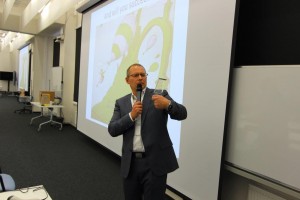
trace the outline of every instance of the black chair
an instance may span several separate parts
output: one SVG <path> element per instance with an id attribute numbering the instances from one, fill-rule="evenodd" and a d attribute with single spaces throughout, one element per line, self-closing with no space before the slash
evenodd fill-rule
<path id="1" fill-rule="evenodd" d="M 23 105 L 22 109 L 20 109 L 13 111 L 16 113 L 20 113 L 18 114 L 29 112 L 27 113 L 32 113 L 32 106 L 30 102 L 32 101 L 32 96 L 18 96 L 17 98 L 18 102 L 19 102 Z"/>
<path id="2" fill-rule="evenodd" d="M 10 191 L 15 190 L 15 182 L 14 180 L 10 175 L 2 173 L 0 168 L 0 192 Z"/>

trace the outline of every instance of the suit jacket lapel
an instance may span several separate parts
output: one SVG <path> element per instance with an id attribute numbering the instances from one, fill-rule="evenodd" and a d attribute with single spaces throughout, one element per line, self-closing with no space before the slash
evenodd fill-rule
<path id="1" fill-rule="evenodd" d="M 132 108 L 132 104 L 131 97 L 132 99 L 132 94 L 129 94 L 126 99 L 125 104 L 125 106 L 127 113 L 131 112 Z"/>

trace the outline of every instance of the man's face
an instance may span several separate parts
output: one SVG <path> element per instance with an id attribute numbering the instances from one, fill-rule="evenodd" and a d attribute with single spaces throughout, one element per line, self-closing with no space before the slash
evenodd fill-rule
<path id="1" fill-rule="evenodd" d="M 131 89 L 134 94 L 136 93 L 136 88 L 138 84 L 141 84 L 143 89 L 147 86 L 147 75 L 143 67 L 139 66 L 132 66 L 129 70 L 128 76 L 126 78 L 126 82 L 130 85 Z"/>

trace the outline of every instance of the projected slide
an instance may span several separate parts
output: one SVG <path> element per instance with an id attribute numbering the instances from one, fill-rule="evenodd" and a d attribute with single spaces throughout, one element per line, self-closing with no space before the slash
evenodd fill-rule
<path id="1" fill-rule="evenodd" d="M 112 115 L 116 99 L 131 92 L 129 87 L 125 81 L 127 67 L 134 63 L 140 63 L 145 67 L 148 74 L 148 87 L 153 89 L 158 78 L 166 78 L 168 81 L 166 88 L 177 102 L 182 103 L 186 47 L 186 39 L 188 12 L 188 1 L 176 0 L 125 0 L 121 1 L 116 1 L 91 14 L 89 55 L 88 62 L 87 98 L 86 107 L 86 118 L 105 127 L 107 127 Z M 173 144 L 179 148 L 180 132 L 180 122 L 170 120 L 168 125 L 170 129 Z"/>
<path id="2" fill-rule="evenodd" d="M 19 53 L 19 66 L 18 89 L 23 89 L 26 91 L 28 91 L 29 87 L 29 55 L 30 57 L 29 50 L 29 46 L 25 46 L 27 47 L 22 48 Z"/>
<path id="3" fill-rule="evenodd" d="M 234 25 L 237 5 L 235 0 L 222 1 L 218 0 L 106 0 L 90 7 L 90 1 L 79 8 L 83 11 L 82 20 L 82 26 L 79 91 L 78 100 L 77 127 L 79 131 L 111 151 L 121 156 L 122 152 L 123 136 L 111 137 L 106 127 L 112 116 L 115 102 L 120 97 L 131 92 L 129 87 L 125 80 L 127 67 L 137 61 L 146 67 L 148 75 L 148 87 L 153 89 L 158 78 L 167 78 L 167 89 L 173 99 L 186 106 L 188 113 L 188 118 L 181 123 L 175 120 L 168 120 L 168 128 L 180 168 L 174 173 L 169 174 L 167 184 L 191 199 L 218 199 L 219 184 L 224 143 L 224 125 L 227 118 L 228 84 L 231 71 L 231 57 Z"/>

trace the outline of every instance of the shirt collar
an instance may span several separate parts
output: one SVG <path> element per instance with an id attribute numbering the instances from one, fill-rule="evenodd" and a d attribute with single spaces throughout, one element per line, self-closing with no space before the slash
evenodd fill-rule
<path id="1" fill-rule="evenodd" d="M 136 100 L 138 98 L 133 94 L 133 92 L 131 96 L 133 100 Z M 144 95 L 146 90 L 146 86 L 142 91 L 142 98 Z"/>

